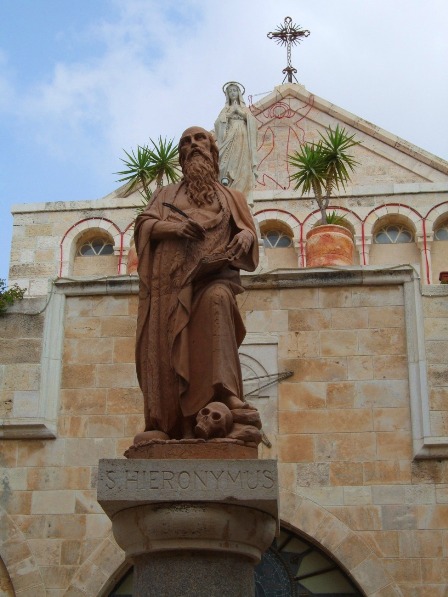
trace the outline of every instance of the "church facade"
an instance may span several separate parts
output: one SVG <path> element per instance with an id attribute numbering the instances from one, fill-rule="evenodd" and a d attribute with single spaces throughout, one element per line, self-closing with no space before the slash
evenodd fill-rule
<path id="1" fill-rule="evenodd" d="M 266 438 L 260 447 L 259 458 L 278 458 L 282 536 L 308 548 L 297 547 L 301 594 L 365 595 L 371 597 L 445 597 L 448 578 L 448 287 L 438 281 L 448 269 L 448 163 L 309 93 L 299 84 L 281 85 L 250 108 L 258 128 L 258 179 L 249 200 L 263 240 L 262 259 L 256 272 L 242 276 L 246 291 L 238 300 L 248 333 L 240 351 L 246 393 L 260 411 Z M 143 426 L 143 405 L 135 374 L 134 355 L 138 276 L 126 273 L 138 193 L 127 196 L 123 187 L 99 200 L 15 205 L 9 282 L 28 288 L 28 296 L 2 319 L 0 329 L 0 435 L 2 476 L 1 499 L 0 594 L 7 596 L 106 596 L 130 593 L 117 588 L 128 569 L 111 533 L 110 522 L 95 500 L 98 458 L 120 458 Z M 323 269 L 306 268 L 305 236 L 321 216 L 312 197 L 303 198 L 293 189 L 287 157 L 305 141 L 317 140 L 326 127 L 339 124 L 362 143 L 352 151 L 359 164 L 348 187 L 340 192 L 329 209 L 347 218 L 355 243 L 355 262 L 352 266 Z M 314 546 L 313 562 L 304 552 Z"/>

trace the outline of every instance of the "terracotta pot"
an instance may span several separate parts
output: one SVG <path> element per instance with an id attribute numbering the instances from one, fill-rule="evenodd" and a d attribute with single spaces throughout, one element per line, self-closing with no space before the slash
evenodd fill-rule
<path id="1" fill-rule="evenodd" d="M 330 224 L 314 227 L 308 232 L 306 242 L 306 261 L 307 267 L 315 267 L 336 266 L 353 265 L 354 259 L 354 244 L 351 232 L 346 227 Z"/>
<path id="2" fill-rule="evenodd" d="M 439 280 L 441 284 L 448 284 L 448 271 L 441 271 L 439 275 Z"/>
<path id="3" fill-rule="evenodd" d="M 134 244 L 132 243 L 129 250 L 128 254 L 127 267 L 126 272 L 127 270 L 127 274 L 132 274 L 137 272 L 138 264 L 138 258 L 136 249 Z"/>

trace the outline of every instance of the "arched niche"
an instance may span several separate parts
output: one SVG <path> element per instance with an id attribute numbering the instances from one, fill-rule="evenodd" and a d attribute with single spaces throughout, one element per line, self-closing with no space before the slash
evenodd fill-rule
<path id="1" fill-rule="evenodd" d="M 298 251 L 300 228 L 300 224 L 291 213 L 278 210 L 266 210 L 255 215 L 260 227 L 260 231 L 264 247 L 267 263 L 269 269 L 286 268 L 298 268 Z"/>
<path id="2" fill-rule="evenodd" d="M 440 273 L 448 271 L 448 205 L 445 205 L 446 211 L 439 214 L 439 216 L 434 220 L 432 229 L 431 231 L 433 240 L 431 246 L 432 278 L 433 283 L 438 284 Z"/>
<path id="3" fill-rule="evenodd" d="M 418 236 L 422 229 L 421 220 L 414 217 L 411 219 L 409 216 L 412 211 L 405 214 L 390 211 L 377 218 L 370 228 L 370 235 L 371 241 L 370 252 L 370 265 L 391 265 L 410 264 L 418 268 L 420 267 L 420 251 L 417 244 Z"/>
<path id="4" fill-rule="evenodd" d="M 65 234 L 60 245 L 60 264 L 59 273 L 60 277 L 79 276 L 93 276 L 114 275 L 119 274 L 122 238 L 119 228 L 112 222 L 103 218 L 88 218 L 73 225 Z M 114 251 L 110 254 L 83 256 L 79 254 L 80 249 L 87 243 L 96 240 L 111 244 Z"/>

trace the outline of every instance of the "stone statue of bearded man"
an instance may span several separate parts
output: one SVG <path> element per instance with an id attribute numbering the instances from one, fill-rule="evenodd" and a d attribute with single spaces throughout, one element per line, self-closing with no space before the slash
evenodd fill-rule
<path id="1" fill-rule="evenodd" d="M 258 244 L 253 220 L 243 193 L 222 186 L 218 181 L 218 150 L 211 134 L 199 127 L 190 127 L 181 136 L 179 147 L 183 178 L 181 182 L 163 187 L 154 194 L 153 201 L 137 219 L 135 226 L 135 242 L 139 259 L 140 284 L 136 352 L 137 373 L 145 404 L 145 432 L 136 435 L 135 443 L 155 438 L 184 439 L 195 438 L 196 414 L 211 402 L 220 402 L 231 410 L 245 408 L 238 348 L 245 337 L 245 329 L 234 297 L 243 291 L 240 280 L 240 268 L 252 272 L 258 265 Z"/>

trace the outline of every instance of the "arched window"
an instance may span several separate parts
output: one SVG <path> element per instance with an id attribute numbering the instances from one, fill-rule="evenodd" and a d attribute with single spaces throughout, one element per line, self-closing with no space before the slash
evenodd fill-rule
<path id="1" fill-rule="evenodd" d="M 412 232 L 408 228 L 403 225 L 397 224 L 390 224 L 385 226 L 384 226 L 377 231 L 374 237 L 374 242 L 377 244 L 391 244 L 412 243 L 414 239 Z"/>
<path id="2" fill-rule="evenodd" d="M 296 268 L 298 265 L 298 257 L 293 240 L 293 231 L 287 224 L 280 220 L 274 219 L 260 221 L 260 232 L 265 251 L 265 255 L 269 269 L 284 268 Z"/>
<path id="3" fill-rule="evenodd" d="M 114 255 L 114 244 L 113 239 L 107 231 L 99 228 L 92 228 L 87 230 L 77 239 L 76 246 L 76 250 L 73 263 L 73 275 L 78 276 L 111 275 L 117 274 L 118 264 L 118 255 Z"/>
<path id="4" fill-rule="evenodd" d="M 305 597 L 317 595 L 321 597 L 363 597 L 363 593 L 359 590 L 333 559 L 308 541 L 282 526 L 279 536 L 263 556 L 261 561 L 255 569 L 255 597 L 295 597 L 299 595 Z M 108 597 L 132 597 L 133 593 L 132 582 L 133 573 L 132 568 L 112 591 Z"/>
<path id="5" fill-rule="evenodd" d="M 292 238 L 288 234 L 281 230 L 275 229 L 270 229 L 262 233 L 262 237 L 265 248 L 287 248 L 292 246 Z"/>
<path id="6" fill-rule="evenodd" d="M 114 250 L 113 243 L 109 240 L 103 237 L 96 237 L 92 239 L 85 242 L 79 247 L 78 251 L 78 255 L 83 256 L 88 256 L 109 255 L 113 254 Z"/>
<path id="7" fill-rule="evenodd" d="M 420 253 L 416 241 L 416 225 L 408 216 L 398 213 L 389 213 L 379 219 L 373 229 L 372 234 L 372 245 L 370 249 L 370 265 L 387 265 L 410 264 L 416 268 L 420 268 Z"/>
<path id="8" fill-rule="evenodd" d="M 260 230 L 264 246 L 267 249 L 287 249 L 293 246 L 293 233 L 289 226 L 280 220 L 272 219 L 263 221 L 260 225 Z"/>
<path id="9" fill-rule="evenodd" d="M 432 279 L 433 283 L 437 283 L 436 281 L 442 282 L 441 275 L 443 271 L 443 278 L 445 278 L 448 267 L 448 257 L 447 253 L 448 235 L 448 223 L 447 214 L 445 213 L 438 218 L 434 224 L 434 241 L 432 245 L 431 257 L 432 273 Z"/>
<path id="10" fill-rule="evenodd" d="M 448 221 L 447 221 L 436 229 L 434 236 L 435 240 L 441 241 L 448 240 Z"/>

